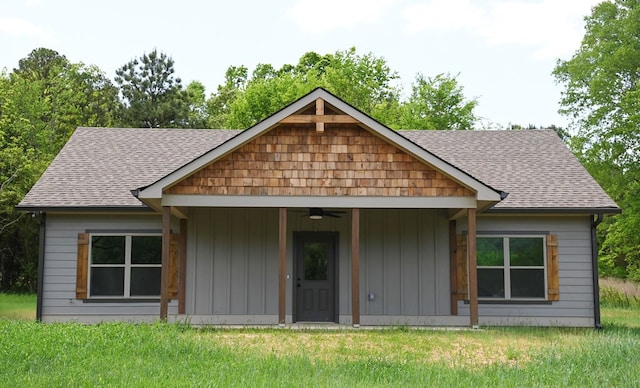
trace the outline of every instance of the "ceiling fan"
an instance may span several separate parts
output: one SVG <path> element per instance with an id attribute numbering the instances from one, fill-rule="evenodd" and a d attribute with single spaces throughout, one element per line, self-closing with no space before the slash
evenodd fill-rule
<path id="1" fill-rule="evenodd" d="M 308 215 L 309 218 L 313 220 L 319 220 L 326 216 L 327 217 L 340 218 L 342 213 L 343 214 L 348 213 L 345 211 L 337 211 L 325 210 L 321 208 L 309 208 Z"/>

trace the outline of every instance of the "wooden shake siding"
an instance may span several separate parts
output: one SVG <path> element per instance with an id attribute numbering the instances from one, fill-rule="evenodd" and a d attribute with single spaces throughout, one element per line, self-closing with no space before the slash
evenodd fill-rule
<path id="1" fill-rule="evenodd" d="M 434 197 L 457 196 L 474 196 L 473 192 L 436 170 L 356 125 L 344 124 L 338 127 L 327 125 L 323 132 L 318 132 L 310 125 L 287 124 L 278 127 L 244 145 L 230 154 L 188 177 L 164 192 L 168 194 L 217 195 L 332 196 L 417 196 Z"/>

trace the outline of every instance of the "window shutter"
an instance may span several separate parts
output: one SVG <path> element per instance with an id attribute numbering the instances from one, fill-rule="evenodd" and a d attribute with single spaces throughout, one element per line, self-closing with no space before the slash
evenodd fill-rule
<path id="1" fill-rule="evenodd" d="M 467 254 L 467 235 L 457 235 L 457 252 L 456 256 L 457 268 L 457 292 L 456 292 L 458 300 L 468 300 L 468 277 Z"/>
<path id="2" fill-rule="evenodd" d="M 77 243 L 77 261 L 76 284 L 76 299 L 87 299 L 88 269 L 89 237 L 89 233 L 79 233 Z"/>
<path id="3" fill-rule="evenodd" d="M 557 235 L 546 235 L 547 249 L 547 270 L 548 300 L 553 301 L 559 301 L 559 291 L 558 256 L 558 242 Z"/>
<path id="4" fill-rule="evenodd" d="M 177 298 L 178 294 L 178 279 L 179 257 L 179 234 L 171 234 L 170 243 L 169 266 L 169 288 L 168 292 L 169 296 L 169 299 L 173 299 Z"/>

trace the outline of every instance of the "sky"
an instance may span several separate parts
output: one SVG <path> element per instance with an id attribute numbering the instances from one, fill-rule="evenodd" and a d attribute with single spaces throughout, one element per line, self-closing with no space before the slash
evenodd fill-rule
<path id="1" fill-rule="evenodd" d="M 417 73 L 430 77 L 444 72 L 457 77 L 466 97 L 478 99 L 476 114 L 482 118 L 483 126 L 502 127 L 512 124 L 546 126 L 551 125 L 568 126 L 568 119 L 557 113 L 563 85 L 557 85 L 551 73 L 559 59 L 568 60 L 579 47 L 584 31 L 584 18 L 600 0 L 240 0 L 173 0 L 14 0 L 3 2 L 0 12 L 0 69 L 9 72 L 35 48 L 44 47 L 58 51 L 72 62 L 96 65 L 112 80 L 118 67 L 156 48 L 174 58 L 175 73 L 185 84 L 194 80 L 202 82 L 210 95 L 222 83 L 227 67 L 244 65 L 251 71 L 261 62 L 278 68 L 284 64 L 296 64 L 304 52 L 313 51 L 322 55 L 355 47 L 360 55 L 369 53 L 385 59 L 390 67 L 400 78 L 398 85 L 407 97 Z"/>

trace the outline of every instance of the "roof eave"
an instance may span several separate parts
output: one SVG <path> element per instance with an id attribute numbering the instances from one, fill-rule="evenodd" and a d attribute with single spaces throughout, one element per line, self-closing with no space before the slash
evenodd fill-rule
<path id="1" fill-rule="evenodd" d="M 42 212 L 43 213 L 118 213 L 150 213 L 155 212 L 153 209 L 145 205 L 137 206 L 54 206 L 22 205 L 17 205 L 14 210 L 30 213 Z"/>
<path id="2" fill-rule="evenodd" d="M 604 214 L 608 215 L 619 214 L 623 211 L 618 207 L 597 207 L 575 208 L 564 208 L 560 207 L 556 208 L 538 208 L 534 207 L 520 208 L 497 208 L 493 207 L 488 209 L 483 213 L 488 214 L 564 214 L 581 215 Z"/>

